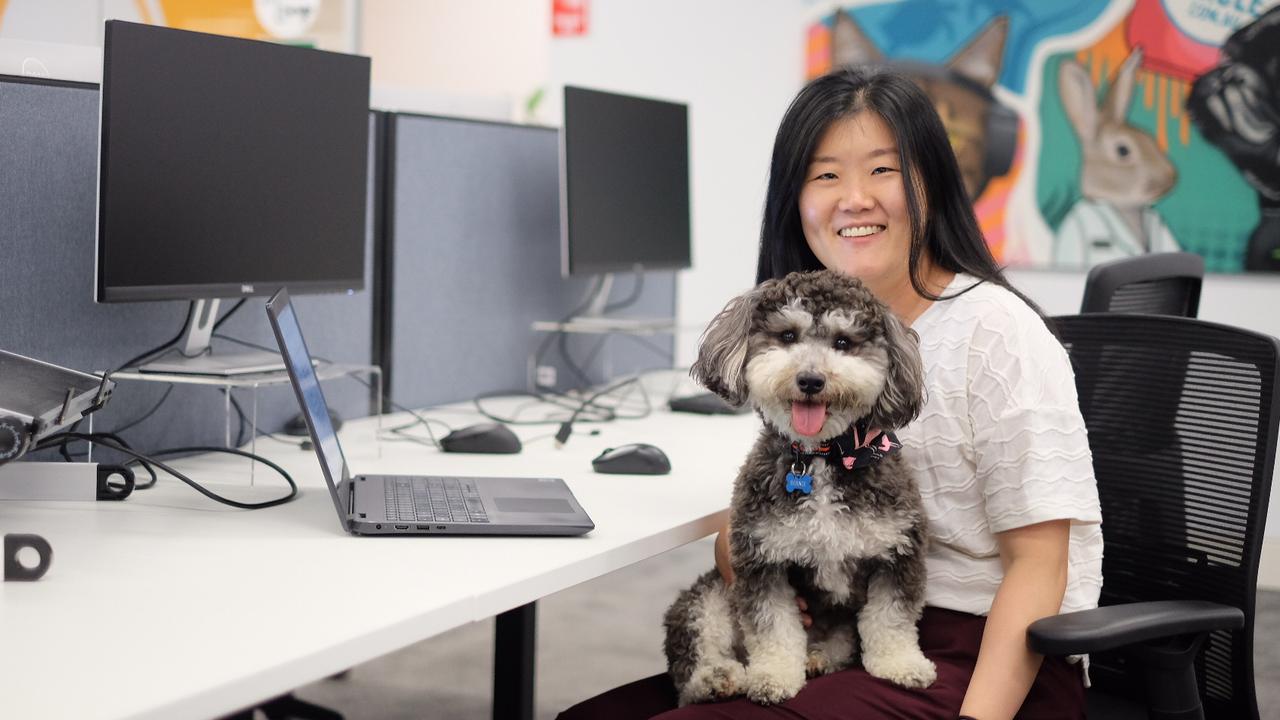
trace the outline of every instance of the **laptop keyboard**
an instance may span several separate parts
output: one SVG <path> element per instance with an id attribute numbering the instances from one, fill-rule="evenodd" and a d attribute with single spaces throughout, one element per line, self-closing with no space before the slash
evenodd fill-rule
<path id="1" fill-rule="evenodd" d="M 433 522 L 488 523 L 487 513 L 474 482 L 457 478 L 405 476 L 390 476 L 384 481 L 387 521 Z"/>

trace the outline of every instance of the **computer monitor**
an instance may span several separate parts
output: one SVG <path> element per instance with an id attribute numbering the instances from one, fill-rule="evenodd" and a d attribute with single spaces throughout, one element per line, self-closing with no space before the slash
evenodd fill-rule
<path id="1" fill-rule="evenodd" d="M 602 305 L 607 293 L 607 280 L 614 272 L 660 269 L 683 269 L 691 265 L 688 110 L 685 104 L 565 86 L 561 146 L 562 275 L 571 276 L 604 274 L 606 287 L 598 302 Z"/>
<path id="2" fill-rule="evenodd" d="M 257 360 L 226 360 L 207 354 L 218 298 L 270 295 L 286 284 L 294 293 L 343 292 L 363 289 L 367 198 L 370 60 L 365 57 L 110 20 L 105 28 L 101 103 L 96 280 L 96 301 L 196 300 L 182 352 L 195 363 L 179 363 L 177 370 L 218 374 L 256 368 Z"/>

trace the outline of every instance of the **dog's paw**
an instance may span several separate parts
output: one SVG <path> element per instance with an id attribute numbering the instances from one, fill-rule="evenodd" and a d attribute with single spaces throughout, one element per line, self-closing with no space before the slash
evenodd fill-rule
<path id="1" fill-rule="evenodd" d="M 745 687 L 747 697 L 755 702 L 768 705 L 781 703 L 795 696 L 803 686 L 806 680 L 804 668 L 800 666 L 784 669 L 749 666 L 746 670 Z"/>
<path id="2" fill-rule="evenodd" d="M 695 669 L 687 684 L 680 690 L 680 705 L 722 700 L 742 693 L 745 683 L 746 672 L 742 663 L 728 662 L 728 663 L 699 667 Z"/>
<path id="3" fill-rule="evenodd" d="M 906 688 L 924 688 L 932 685 L 936 678 L 936 666 L 918 648 L 910 648 L 894 652 L 875 655 L 864 654 L 862 660 L 863 666 L 870 675 L 889 681 Z"/>
<path id="4" fill-rule="evenodd" d="M 826 650 L 819 648 L 811 648 L 808 652 L 805 669 L 806 676 L 811 678 L 831 673 L 843 668 L 843 663 L 829 656 Z"/>

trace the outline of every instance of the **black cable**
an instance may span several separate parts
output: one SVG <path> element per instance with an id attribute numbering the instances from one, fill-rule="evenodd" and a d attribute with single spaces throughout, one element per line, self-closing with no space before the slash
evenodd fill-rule
<path id="1" fill-rule="evenodd" d="M 239 403 L 231 392 L 230 388 L 221 388 L 228 398 L 237 415 L 237 429 L 235 447 L 243 446 L 246 440 L 246 431 L 247 421 L 245 413 Z"/>
<path id="2" fill-rule="evenodd" d="M 64 444 L 70 439 L 81 440 L 104 446 L 133 458 L 144 465 L 152 464 L 188 485 L 203 495 L 217 502 L 241 509 L 260 509 L 276 506 L 290 501 L 297 495 L 298 489 L 293 479 L 284 469 L 267 459 L 257 455 L 236 449 L 201 446 L 180 447 L 153 452 L 151 456 L 141 454 L 124 445 L 99 436 L 72 432 L 64 432 L 45 438 L 39 446 L 42 449 L 60 443 L 51 441 L 59 441 Z M 226 498 L 205 488 L 187 476 L 168 465 L 154 458 L 157 456 L 172 455 L 197 452 L 219 452 L 248 458 L 268 466 L 282 476 L 291 488 L 287 495 L 268 501 L 249 503 Z"/>
<path id="3" fill-rule="evenodd" d="M 558 425 L 562 423 L 562 419 L 551 418 L 540 420 L 522 420 L 515 418 L 506 418 L 495 414 L 484 408 L 482 401 L 488 399 L 500 397 L 526 396 L 534 398 L 545 404 L 550 404 L 571 412 L 579 408 L 581 403 L 567 399 L 562 404 L 555 393 L 533 393 L 521 390 L 504 390 L 487 393 L 483 393 L 473 397 L 472 401 L 477 411 L 483 416 L 489 419 L 511 425 L 544 425 L 551 424 Z M 606 422 L 616 418 L 609 409 L 597 406 L 592 406 L 603 414 L 599 417 L 586 420 L 582 422 Z"/>
<path id="4" fill-rule="evenodd" d="M 59 452 L 60 454 L 66 462 L 73 462 L 72 456 L 65 443 L 59 447 Z M 73 423 L 70 427 L 69 433 L 77 431 L 83 421 L 83 417 Z"/>
<path id="5" fill-rule="evenodd" d="M 396 434 L 402 434 L 404 430 L 420 424 L 426 428 L 432 446 L 440 449 L 440 443 L 431 429 L 430 422 L 437 422 L 452 431 L 453 428 L 446 423 L 437 419 L 424 417 L 414 410 L 395 402 L 388 397 L 384 397 L 386 403 L 393 408 L 406 412 L 415 418 L 415 422 L 390 430 Z M 351 377 L 366 387 L 372 389 L 372 383 L 358 376 L 352 375 Z"/>
<path id="6" fill-rule="evenodd" d="M 279 347 L 271 347 L 248 341 L 223 334 L 214 333 L 210 336 L 212 337 L 248 347 L 273 353 L 279 353 Z M 328 363 L 329 361 L 320 357 L 312 356 L 314 360 Z"/>
<path id="7" fill-rule="evenodd" d="M 541 365 L 541 360 L 553 341 L 566 335 L 565 330 L 556 330 L 550 332 L 540 345 L 534 356 L 534 365 L 535 369 Z M 585 299 L 561 318 L 558 324 L 563 326 L 584 310 L 590 307 L 596 293 L 600 291 L 598 287 L 588 294 Z M 605 281 L 602 275 L 599 281 L 600 286 Z"/>
<path id="8" fill-rule="evenodd" d="M 631 294 L 622 300 L 612 304 L 606 304 L 604 308 L 604 312 L 612 311 L 628 307 L 638 301 L 644 286 L 644 273 L 640 271 L 634 272 L 635 280 Z"/>
<path id="9" fill-rule="evenodd" d="M 244 305 L 248 298 L 241 298 L 237 303 L 220 318 L 215 322 L 210 333 L 214 332 L 229 319 Z"/>
<path id="10" fill-rule="evenodd" d="M 149 410 L 139 417 L 119 427 L 106 432 L 106 434 L 113 434 L 118 435 L 140 424 L 156 413 L 165 402 L 173 391 L 175 386 L 173 383 L 169 383 L 166 390 L 158 402 Z"/>
<path id="11" fill-rule="evenodd" d="M 643 386 L 640 382 L 640 375 L 635 375 L 613 384 L 609 385 L 583 400 L 580 408 L 561 425 L 555 436 L 556 447 L 562 446 L 567 440 L 572 431 L 572 427 L 582 410 L 602 396 L 633 383 L 639 387 L 644 394 Z M 647 402 L 647 393 L 645 395 Z"/>
<path id="12" fill-rule="evenodd" d="M 188 306 L 187 315 L 178 333 L 169 340 L 134 357 L 107 373 L 108 376 L 120 371 L 137 366 L 158 353 L 167 350 L 180 341 L 186 335 L 188 322 L 195 305 L 195 301 L 191 301 Z M 242 298 L 226 313 L 214 323 L 212 330 L 215 331 L 233 315 L 245 302 L 247 298 Z"/>
<path id="13" fill-rule="evenodd" d="M 563 331 L 557 331 L 557 348 L 563 361 L 569 369 L 576 376 L 581 388 L 591 387 L 592 383 L 585 370 L 574 361 L 568 348 L 568 338 L 570 333 Z"/>
<path id="14" fill-rule="evenodd" d="M 154 355 L 162 351 L 166 350 L 180 341 L 186 333 L 187 326 L 187 322 L 185 319 L 181 328 L 175 336 L 166 342 L 134 357 L 112 370 L 108 372 L 108 375 L 133 367 L 150 358 Z M 195 302 L 190 301 L 187 314 L 189 318 L 194 308 Z"/>

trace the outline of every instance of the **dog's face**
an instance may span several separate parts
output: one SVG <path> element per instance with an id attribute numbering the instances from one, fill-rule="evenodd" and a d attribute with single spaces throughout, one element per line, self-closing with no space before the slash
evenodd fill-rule
<path id="1" fill-rule="evenodd" d="M 816 443 L 843 433 L 854 421 L 865 417 L 871 426 L 886 429 L 901 428 L 919 413 L 922 391 L 922 372 L 915 334 L 900 323 L 858 280 L 829 270 L 791 274 L 779 280 L 770 280 L 730 302 L 705 331 L 691 375 L 732 404 L 751 403 L 780 434 L 805 443 Z"/>

